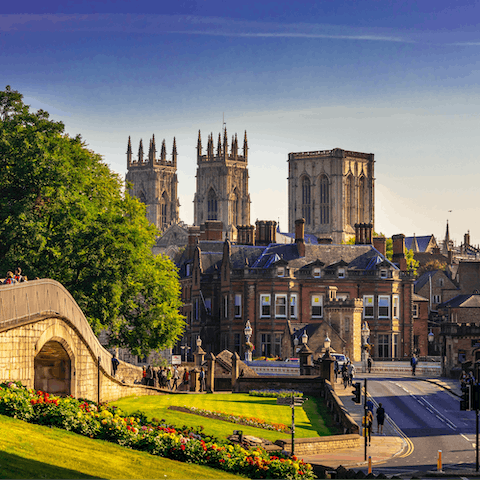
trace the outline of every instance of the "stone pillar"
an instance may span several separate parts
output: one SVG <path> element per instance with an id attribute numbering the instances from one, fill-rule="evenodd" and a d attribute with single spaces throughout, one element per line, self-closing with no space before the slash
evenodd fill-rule
<path id="1" fill-rule="evenodd" d="M 330 349 L 328 348 L 322 358 L 321 367 L 321 377 L 327 380 L 331 383 L 333 389 L 335 389 L 334 365 L 334 358 L 330 354 Z"/>
<path id="2" fill-rule="evenodd" d="M 204 360 L 206 353 L 202 348 L 203 347 L 199 346 L 198 347 L 194 354 L 195 358 L 195 363 L 196 367 L 201 367 L 204 361 Z"/>
<path id="3" fill-rule="evenodd" d="M 195 392 L 199 392 L 200 390 L 200 379 L 199 381 L 200 368 L 195 367 L 197 368 L 192 369 L 190 373 L 189 379 L 190 387 L 190 391 Z"/>
<path id="4" fill-rule="evenodd" d="M 313 365 L 312 359 L 313 355 L 313 351 L 307 346 L 309 345 L 304 344 L 299 352 L 300 362 L 300 375 L 311 375 L 311 372 Z"/>
<path id="5" fill-rule="evenodd" d="M 207 356 L 206 360 L 207 360 L 206 384 L 206 391 L 210 393 L 214 393 L 215 368 L 215 358 L 214 354 L 210 352 Z"/>
<path id="6" fill-rule="evenodd" d="M 235 391 L 235 387 L 239 376 L 239 366 L 240 358 L 237 352 L 234 352 L 232 356 L 232 368 L 231 375 L 232 391 Z"/>

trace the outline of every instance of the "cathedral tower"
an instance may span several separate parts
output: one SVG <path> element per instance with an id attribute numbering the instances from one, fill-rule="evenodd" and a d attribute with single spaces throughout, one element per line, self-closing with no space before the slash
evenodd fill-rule
<path id="1" fill-rule="evenodd" d="M 236 238 L 236 225 L 250 225 L 250 197 L 248 191 L 248 155 L 247 134 L 244 135 L 243 152 L 239 154 L 238 140 L 236 133 L 232 138 L 231 144 L 229 148 L 226 126 L 224 127 L 223 134 L 219 134 L 216 149 L 214 145 L 213 133 L 209 135 L 205 154 L 203 155 L 201 135 L 199 130 L 197 146 L 197 171 L 196 180 L 197 186 L 194 201 L 194 224 L 198 226 L 210 220 L 222 221 L 224 232 L 233 231 L 232 240 Z"/>
<path id="2" fill-rule="evenodd" d="M 355 236 L 355 223 L 371 223 L 374 227 L 374 155 L 363 153 L 347 151 L 337 148 L 332 150 L 295 153 L 290 153 L 288 160 L 289 165 L 288 188 L 289 232 L 295 231 L 295 219 L 305 218 L 305 233 L 313 234 L 319 237 L 332 239 L 334 243 L 340 243 Z"/>
<path id="3" fill-rule="evenodd" d="M 131 141 L 129 136 L 127 150 L 127 170 L 126 181 L 131 184 L 129 188 L 129 194 L 137 198 L 146 205 L 146 215 L 148 220 L 155 225 L 159 230 L 164 231 L 168 226 L 179 222 L 179 203 L 177 191 L 178 187 L 177 172 L 177 155 L 176 142 L 174 137 L 171 160 L 167 160 L 165 140 L 163 140 L 159 158 L 157 154 L 154 134 L 149 145 L 148 157 L 144 158 L 143 143 L 140 139 L 138 158 L 134 161 L 132 152 Z"/>

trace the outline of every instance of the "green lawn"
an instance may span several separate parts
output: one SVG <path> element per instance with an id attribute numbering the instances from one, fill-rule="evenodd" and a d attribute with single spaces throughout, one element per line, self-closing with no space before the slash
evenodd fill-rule
<path id="1" fill-rule="evenodd" d="M 239 479 L 245 478 L 211 468 L 179 462 L 128 449 L 105 441 L 91 439 L 63 430 L 35 425 L 0 415 L 0 478 L 17 479 L 38 479 L 42 478 L 75 479 L 93 478 L 112 479 Z"/>
<path id="2" fill-rule="evenodd" d="M 235 430 L 240 429 L 246 434 L 264 438 L 273 441 L 284 438 L 289 438 L 290 433 L 284 433 L 240 425 L 181 412 L 169 410 L 169 405 L 182 406 L 192 406 L 212 411 L 219 411 L 263 419 L 268 422 L 281 423 L 291 426 L 291 406 L 276 406 L 276 398 L 255 397 L 244 394 L 180 394 L 168 395 L 129 397 L 112 402 L 127 414 L 139 410 L 144 412 L 150 418 L 165 419 L 167 423 L 179 426 L 185 425 L 192 426 L 204 426 L 206 433 L 224 438 Z M 334 429 L 327 427 L 331 423 L 329 414 L 321 402 L 310 398 L 302 407 L 295 407 L 295 437 L 304 438 L 330 435 L 338 432 Z"/>

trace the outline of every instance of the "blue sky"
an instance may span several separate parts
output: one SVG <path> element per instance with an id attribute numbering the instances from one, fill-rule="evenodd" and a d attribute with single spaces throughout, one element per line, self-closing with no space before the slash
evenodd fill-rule
<path id="1" fill-rule="evenodd" d="M 179 154 L 178 171 L 182 220 L 192 223 L 198 129 L 205 140 L 210 132 L 219 135 L 224 114 L 229 136 L 248 130 L 250 189 L 252 201 L 252 219 L 279 220 L 281 227 L 287 228 L 287 157 L 289 152 L 339 148 L 376 154 L 376 230 L 389 234 L 434 234 L 443 239 L 447 217 L 451 234 L 459 243 L 468 229 L 475 244 L 480 243 L 479 204 L 480 164 L 478 157 L 480 91 L 480 6 L 479 2 L 403 1 L 231 2 L 189 0 L 181 2 L 129 2 L 123 1 L 13 3 L 3 6 L 0 16 L 0 89 L 8 85 L 21 92 L 33 109 L 43 108 L 65 123 L 68 134 L 80 133 L 91 149 L 101 154 L 114 171 L 126 174 L 126 145 L 130 134 L 135 152 L 142 137 L 145 145 L 154 133 L 158 144 L 165 137 L 169 153 L 175 135 Z"/>

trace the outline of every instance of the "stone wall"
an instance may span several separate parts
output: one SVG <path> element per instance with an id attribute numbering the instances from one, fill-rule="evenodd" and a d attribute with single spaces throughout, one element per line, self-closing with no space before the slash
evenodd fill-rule
<path id="1" fill-rule="evenodd" d="M 348 434 L 344 435 L 335 435 L 326 437 L 296 438 L 294 448 L 295 455 L 316 455 L 332 451 L 332 450 L 348 448 L 358 448 L 361 444 L 362 438 L 357 434 Z M 275 444 L 281 446 L 283 450 L 290 452 L 291 450 L 291 439 L 282 439 L 276 441 Z"/>

